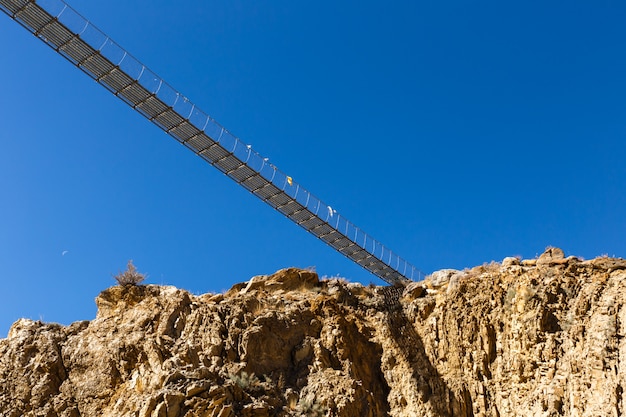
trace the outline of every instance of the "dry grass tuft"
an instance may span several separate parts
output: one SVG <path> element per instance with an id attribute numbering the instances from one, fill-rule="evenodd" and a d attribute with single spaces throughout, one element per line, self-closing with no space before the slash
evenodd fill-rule
<path id="1" fill-rule="evenodd" d="M 127 266 L 127 271 L 121 272 L 114 276 L 119 285 L 124 286 L 134 285 L 138 285 L 146 279 L 146 275 L 138 272 L 132 262 L 132 260 L 129 260 Z"/>

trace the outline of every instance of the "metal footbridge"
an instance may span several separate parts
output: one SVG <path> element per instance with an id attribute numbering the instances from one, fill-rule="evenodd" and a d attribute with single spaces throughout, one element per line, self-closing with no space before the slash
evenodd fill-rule
<path id="1" fill-rule="evenodd" d="M 241 141 L 131 55 L 62 0 L 0 0 L 1 10 L 101 85 L 182 144 L 256 196 L 309 232 L 378 277 L 391 284 L 402 284 L 423 279 L 423 274 L 416 268 L 350 222 L 329 205 L 320 200 L 246 144 Z"/>

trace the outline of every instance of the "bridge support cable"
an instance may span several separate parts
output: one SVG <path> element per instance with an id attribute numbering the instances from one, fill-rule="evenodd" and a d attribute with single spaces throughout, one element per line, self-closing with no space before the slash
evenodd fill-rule
<path id="1" fill-rule="evenodd" d="M 306 230 L 373 274 L 391 284 L 399 284 L 424 279 L 423 273 L 347 220 L 331 207 L 317 198 L 255 151 L 232 134 L 85 19 L 62 0 L 0 0 L 0 9 L 112 93 L 189 149 L 259 198 Z"/>

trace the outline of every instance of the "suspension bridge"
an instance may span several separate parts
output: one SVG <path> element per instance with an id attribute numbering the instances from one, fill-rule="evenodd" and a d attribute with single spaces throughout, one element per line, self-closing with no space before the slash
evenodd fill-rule
<path id="1" fill-rule="evenodd" d="M 0 0 L 0 10 L 29 31 L 97 82 L 190 150 L 282 214 L 339 252 L 381 279 L 393 285 L 421 280 L 425 277 L 422 272 L 350 222 L 329 205 L 320 200 L 254 150 L 250 145 L 245 144 L 135 58 L 62 0 Z"/>

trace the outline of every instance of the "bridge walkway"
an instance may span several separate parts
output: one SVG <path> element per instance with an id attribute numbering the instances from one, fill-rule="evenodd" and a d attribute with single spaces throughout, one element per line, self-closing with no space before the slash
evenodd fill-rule
<path id="1" fill-rule="evenodd" d="M 241 141 L 140 62 L 62 0 L 0 0 L 0 9 L 112 93 L 189 149 L 266 203 L 339 252 L 388 283 L 395 284 L 423 279 L 423 274 L 416 268 L 350 222 L 329 205 L 320 200 L 246 144 Z"/>

